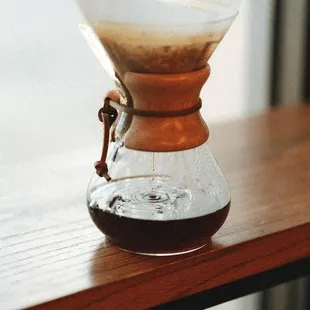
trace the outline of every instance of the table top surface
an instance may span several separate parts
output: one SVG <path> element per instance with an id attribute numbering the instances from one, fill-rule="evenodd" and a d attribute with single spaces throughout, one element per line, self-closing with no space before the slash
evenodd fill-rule
<path id="1" fill-rule="evenodd" d="M 232 196 L 231 211 L 223 227 L 213 238 L 209 245 L 194 253 L 172 257 L 146 257 L 123 252 L 107 244 L 104 237 L 91 222 L 85 204 L 86 168 L 90 163 L 83 160 L 78 151 L 72 156 L 56 155 L 41 159 L 35 166 L 25 163 L 21 169 L 17 166 L 7 166 L 13 176 L 7 180 L 7 196 L 3 196 L 0 211 L 0 306 L 2 310 L 35 306 L 41 309 L 93 309 L 98 308 L 125 309 L 150 307 L 212 288 L 275 268 L 287 263 L 310 256 L 310 105 L 297 107 L 276 109 L 259 116 L 212 126 L 211 130 L 210 147 L 228 179 Z M 70 163 L 64 166 L 63 163 L 70 158 Z"/>

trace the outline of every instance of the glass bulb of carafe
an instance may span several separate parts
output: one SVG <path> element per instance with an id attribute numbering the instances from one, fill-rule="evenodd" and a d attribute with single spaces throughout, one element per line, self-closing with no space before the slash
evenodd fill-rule
<path id="1" fill-rule="evenodd" d="M 206 244 L 210 238 L 223 224 L 228 214 L 230 202 L 230 195 L 228 186 L 224 176 L 206 143 L 196 148 L 177 152 L 145 152 L 133 150 L 126 148 L 123 143 L 111 143 L 108 159 L 109 173 L 112 179 L 108 182 L 95 174 L 90 181 L 87 193 L 87 203 L 91 217 L 96 225 L 114 245 L 126 250 L 146 254 L 161 255 L 182 253 L 194 250 Z"/>

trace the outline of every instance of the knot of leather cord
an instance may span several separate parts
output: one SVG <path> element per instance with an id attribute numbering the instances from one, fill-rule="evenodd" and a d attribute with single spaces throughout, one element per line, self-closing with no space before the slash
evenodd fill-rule
<path id="1" fill-rule="evenodd" d="M 97 175 L 101 176 L 99 177 L 103 177 L 108 181 L 112 180 L 111 179 L 111 178 L 108 173 L 108 167 L 106 163 L 107 162 L 97 161 L 94 166 L 95 166 L 96 171 Z"/>
<path id="2" fill-rule="evenodd" d="M 117 110 L 110 105 L 110 102 L 113 100 L 109 97 L 105 97 L 104 101 L 104 105 L 103 106 L 98 112 L 98 117 L 101 122 L 104 122 L 103 115 L 106 114 L 108 115 L 109 119 L 111 126 L 116 119 L 118 115 L 118 114 Z"/>

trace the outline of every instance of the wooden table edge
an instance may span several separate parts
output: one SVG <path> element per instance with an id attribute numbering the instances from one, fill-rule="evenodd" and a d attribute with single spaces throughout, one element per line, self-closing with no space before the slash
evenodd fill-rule
<path id="1" fill-rule="evenodd" d="M 27 308 L 28 309 L 95 309 L 104 307 L 110 309 L 120 309 L 125 306 L 129 309 L 146 308 L 155 306 L 221 286 L 225 284 L 264 272 L 301 259 L 310 257 L 310 222 L 286 230 L 270 234 L 254 239 L 245 241 L 235 245 L 199 254 L 193 254 L 184 259 L 169 263 L 154 270 L 109 284 L 99 285 L 53 300 Z"/>

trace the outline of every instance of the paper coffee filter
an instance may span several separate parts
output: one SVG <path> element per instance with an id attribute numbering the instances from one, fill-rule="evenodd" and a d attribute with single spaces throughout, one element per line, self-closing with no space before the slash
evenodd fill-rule
<path id="1" fill-rule="evenodd" d="M 76 0 L 85 17 L 87 24 L 81 27 L 84 36 L 106 70 L 112 75 L 116 71 L 121 78 L 128 71 L 147 73 L 176 73 L 193 71 L 204 67 L 236 16 L 239 0 L 211 0 L 207 1 L 199 0 L 90 0 Z"/>

